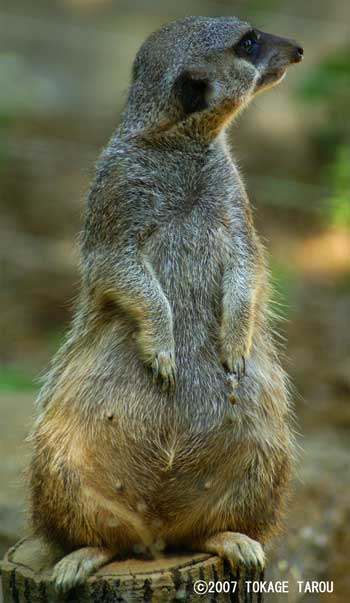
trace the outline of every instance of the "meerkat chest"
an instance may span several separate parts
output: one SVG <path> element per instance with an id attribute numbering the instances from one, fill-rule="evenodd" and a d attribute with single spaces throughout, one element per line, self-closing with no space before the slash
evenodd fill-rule
<path id="1" fill-rule="evenodd" d="M 143 224 L 140 240 L 143 252 L 155 270 L 166 279 L 180 275 L 183 282 L 203 281 L 203 273 L 212 279 L 214 274 L 220 274 L 220 269 L 234 251 L 236 234 L 245 238 L 248 232 L 244 207 L 244 191 L 237 170 L 225 154 L 212 151 L 205 157 L 168 154 L 158 155 L 151 154 L 143 159 L 142 172 L 142 188 L 147 198 L 147 206 L 143 203 L 139 205 L 137 221 Z"/>
<path id="2" fill-rule="evenodd" d="M 167 202 L 161 203 L 149 224 L 145 225 L 143 238 L 144 242 L 144 251 L 152 256 L 156 262 L 161 262 L 162 259 L 171 258 L 178 261 L 187 261 L 190 256 L 194 260 L 196 257 L 201 264 L 211 258 L 216 262 L 220 260 L 225 260 L 226 254 L 233 254 L 236 236 L 245 237 L 247 232 L 244 226 L 245 219 L 244 214 L 239 205 L 235 206 L 232 200 L 232 192 L 218 186 L 216 192 L 212 189 L 206 189 L 202 186 L 197 189 L 185 189 L 179 192 L 171 208 Z M 168 194 L 174 196 L 174 191 Z"/>
<path id="3" fill-rule="evenodd" d="M 184 308 L 195 304 L 198 308 L 198 315 L 201 315 L 201 308 L 211 307 L 214 299 L 219 299 L 223 271 L 234 251 L 234 241 L 230 230 L 222 223 L 226 218 L 226 213 L 214 208 L 208 208 L 203 212 L 203 208 L 194 209 L 186 215 L 174 215 L 168 220 L 163 223 L 155 225 L 144 247 L 144 254 L 158 277 L 163 289 L 170 299 L 181 299 Z"/>
<path id="4" fill-rule="evenodd" d="M 216 234 L 220 237 L 224 234 L 243 227 L 245 220 L 245 214 L 243 210 L 243 198 L 244 192 L 236 174 L 231 170 L 224 170 L 219 166 L 197 169 L 190 165 L 178 170 L 174 164 L 173 169 L 168 170 L 166 178 L 162 177 L 155 185 L 149 216 L 151 224 L 146 225 L 149 233 L 167 236 L 171 233 L 177 235 L 179 242 L 198 241 L 207 233 Z"/>

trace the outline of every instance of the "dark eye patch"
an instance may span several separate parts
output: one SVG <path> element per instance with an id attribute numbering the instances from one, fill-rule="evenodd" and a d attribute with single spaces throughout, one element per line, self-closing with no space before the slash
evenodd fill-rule
<path id="1" fill-rule="evenodd" d="M 234 48 L 236 55 L 247 60 L 254 62 L 258 57 L 260 50 L 260 33 L 256 30 L 251 30 L 244 35 Z"/>

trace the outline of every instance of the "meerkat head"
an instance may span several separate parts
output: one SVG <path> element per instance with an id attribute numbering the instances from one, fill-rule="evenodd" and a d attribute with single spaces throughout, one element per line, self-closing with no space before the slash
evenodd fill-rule
<path id="1" fill-rule="evenodd" d="M 249 102 L 254 95 L 277 84 L 282 80 L 288 66 L 301 61 L 304 50 L 293 41 L 263 32 L 236 18 L 213 18 L 192 17 L 169 23 L 148 38 L 139 51 L 133 65 L 131 86 L 124 120 L 132 127 L 162 131 L 185 124 L 187 133 L 198 130 L 215 136 L 236 113 Z"/>

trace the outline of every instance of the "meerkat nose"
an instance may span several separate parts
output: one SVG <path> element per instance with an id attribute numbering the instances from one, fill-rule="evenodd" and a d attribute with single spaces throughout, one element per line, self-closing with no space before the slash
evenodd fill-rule
<path id="1" fill-rule="evenodd" d="M 304 53 L 304 49 L 301 47 L 299 46 L 294 48 L 293 57 L 293 62 L 300 62 L 303 58 Z"/>

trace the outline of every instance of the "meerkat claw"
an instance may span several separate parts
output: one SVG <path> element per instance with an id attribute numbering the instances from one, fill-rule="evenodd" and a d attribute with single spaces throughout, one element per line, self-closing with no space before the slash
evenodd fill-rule
<path id="1" fill-rule="evenodd" d="M 265 557 L 263 549 L 260 543 L 248 537 L 247 535 L 236 532 L 222 532 L 208 539 L 204 544 L 203 549 L 208 552 L 216 554 L 226 559 L 235 570 L 239 567 L 246 567 L 253 570 L 262 570 L 265 565 Z"/>
<path id="2" fill-rule="evenodd" d="M 159 372 L 158 360 L 157 357 L 153 360 L 151 367 L 153 376 L 152 382 L 153 380 L 153 384 L 157 384 Z"/>
<path id="3" fill-rule="evenodd" d="M 224 363 L 228 371 L 229 375 L 229 381 L 237 381 L 237 385 L 241 379 L 245 376 L 246 372 L 246 361 L 243 355 L 241 357 L 232 359 Z"/>
<path id="4" fill-rule="evenodd" d="M 237 380 L 239 381 L 245 376 L 246 370 L 246 363 L 245 358 L 246 357 L 242 356 L 241 357 L 233 363 L 233 373 L 237 375 Z"/>
<path id="5" fill-rule="evenodd" d="M 72 552 L 63 558 L 55 565 L 52 576 L 52 580 L 55 589 L 58 594 L 63 594 L 75 587 L 81 584 L 93 573 L 103 565 L 109 562 L 114 556 L 112 551 L 105 549 L 100 549 L 92 547 L 86 547 Z"/>
<path id="6" fill-rule="evenodd" d="M 162 352 L 157 355 L 154 359 L 151 365 L 153 376 L 153 384 L 161 383 L 161 388 L 164 392 L 173 390 L 175 386 L 176 371 L 174 357 L 172 353 Z"/>
<path id="7" fill-rule="evenodd" d="M 56 592 L 62 594 L 66 592 L 83 582 L 92 571 L 86 566 L 80 562 L 81 561 L 64 558 L 55 566 L 52 578 Z"/>

